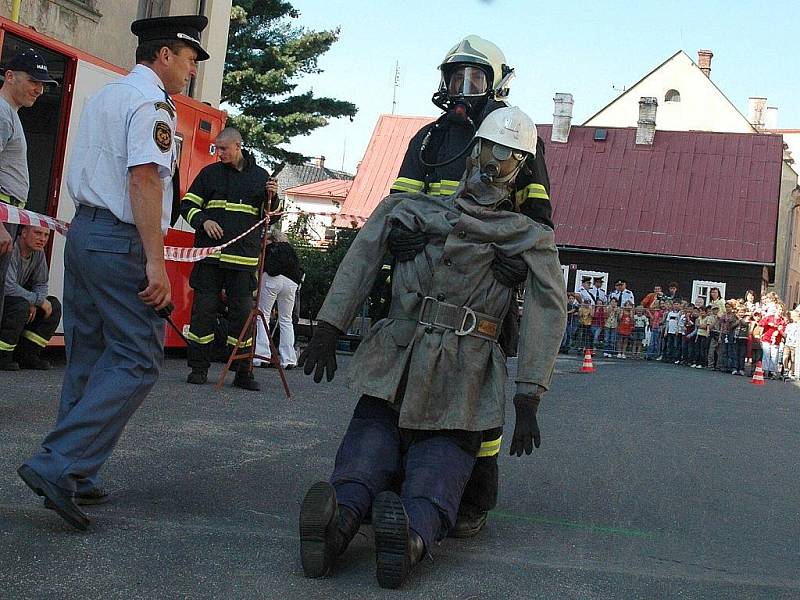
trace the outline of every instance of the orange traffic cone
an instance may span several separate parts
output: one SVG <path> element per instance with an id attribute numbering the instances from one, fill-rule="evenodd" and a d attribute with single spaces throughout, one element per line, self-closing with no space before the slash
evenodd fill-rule
<path id="1" fill-rule="evenodd" d="M 592 352 L 590 348 L 585 348 L 585 350 L 582 367 L 580 373 L 593 373 L 594 369 L 592 361 Z"/>
<path id="2" fill-rule="evenodd" d="M 756 365 L 751 383 L 757 385 L 764 385 L 764 373 L 762 367 L 762 362 L 758 361 Z"/>

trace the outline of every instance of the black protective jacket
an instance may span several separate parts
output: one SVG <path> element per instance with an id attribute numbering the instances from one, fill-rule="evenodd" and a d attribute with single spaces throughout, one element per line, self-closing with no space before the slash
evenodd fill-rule
<path id="1" fill-rule="evenodd" d="M 417 132 L 410 142 L 396 179 L 391 188 L 391 192 L 422 192 L 427 194 L 448 196 L 454 193 L 465 171 L 467 152 L 448 164 L 431 169 L 425 166 L 420 159 L 420 150 L 428 132 L 433 131 L 425 149 L 425 161 L 430 164 L 440 163 L 457 154 L 471 144 L 474 132 L 468 124 L 443 117 L 436 122 L 426 125 Z M 545 162 L 544 143 L 538 138 L 536 157 L 528 159 L 515 180 L 517 206 L 521 213 L 538 222 L 553 228 L 549 179 Z M 490 100 L 475 127 L 479 127 L 486 115 L 507 104 Z"/>
<path id="2" fill-rule="evenodd" d="M 280 275 L 287 277 L 299 285 L 302 280 L 302 270 L 301 270 L 298 257 L 293 247 L 287 242 L 273 242 L 267 246 L 264 270 L 269 276 L 276 277 Z"/>
<path id="3" fill-rule="evenodd" d="M 242 172 L 232 166 L 219 162 L 208 165 L 200 171 L 181 201 L 180 214 L 195 230 L 195 247 L 210 247 L 222 245 L 246 231 L 262 219 L 266 200 L 266 183 L 270 175 L 265 169 L 257 165 L 253 156 L 248 151 L 243 151 L 245 162 Z M 258 228 L 248 235 L 204 260 L 217 263 L 226 268 L 241 270 L 255 269 L 258 264 L 261 230 Z M 218 223 L 224 232 L 223 239 L 215 240 L 206 234 L 202 224 L 209 219 Z M 275 196 L 272 203 L 271 211 L 279 211 L 279 198 Z"/>

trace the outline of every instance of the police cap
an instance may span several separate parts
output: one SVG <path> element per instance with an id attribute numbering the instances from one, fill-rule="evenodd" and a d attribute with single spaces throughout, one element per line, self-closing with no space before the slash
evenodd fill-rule
<path id="1" fill-rule="evenodd" d="M 197 61 L 203 61 L 208 59 L 209 55 L 202 47 L 200 41 L 200 34 L 206 27 L 208 23 L 207 17 L 200 15 L 186 15 L 184 16 L 173 16 L 142 19 L 135 21 L 131 24 L 131 32 L 137 36 L 139 44 L 154 41 L 182 41 L 196 50 L 198 54 Z"/>
<path id="2" fill-rule="evenodd" d="M 583 282 L 591 282 L 592 280 L 591 276 L 583 276 L 581 280 Z"/>

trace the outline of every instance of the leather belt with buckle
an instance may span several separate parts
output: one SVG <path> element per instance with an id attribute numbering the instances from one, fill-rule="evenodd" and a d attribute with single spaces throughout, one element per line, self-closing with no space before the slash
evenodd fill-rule
<path id="1" fill-rule="evenodd" d="M 501 320 L 493 316 L 475 311 L 466 306 L 459 306 L 439 301 L 433 297 L 427 296 L 423 298 L 418 321 L 421 325 L 452 329 L 457 336 L 471 336 L 496 342 L 499 337 L 501 329 Z"/>

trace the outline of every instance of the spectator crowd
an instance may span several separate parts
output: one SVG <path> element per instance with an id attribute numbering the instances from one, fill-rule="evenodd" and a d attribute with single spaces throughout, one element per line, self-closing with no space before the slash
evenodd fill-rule
<path id="1" fill-rule="evenodd" d="M 564 353 L 589 349 L 595 354 L 608 358 L 653 360 L 691 367 L 751 376 L 760 362 L 766 378 L 793 380 L 800 379 L 800 305 L 791 311 L 774 292 L 767 293 L 757 302 L 755 292 L 748 290 L 742 299 L 724 299 L 718 287 L 709 288 L 708 297 L 699 296 L 691 301 L 680 296 L 677 283 L 670 283 L 666 294 L 658 285 L 638 303 L 624 279 L 617 280 L 613 291 L 607 294 L 603 289 L 603 278 L 584 277 L 577 292 L 568 294 L 568 320 L 560 351 Z"/>

